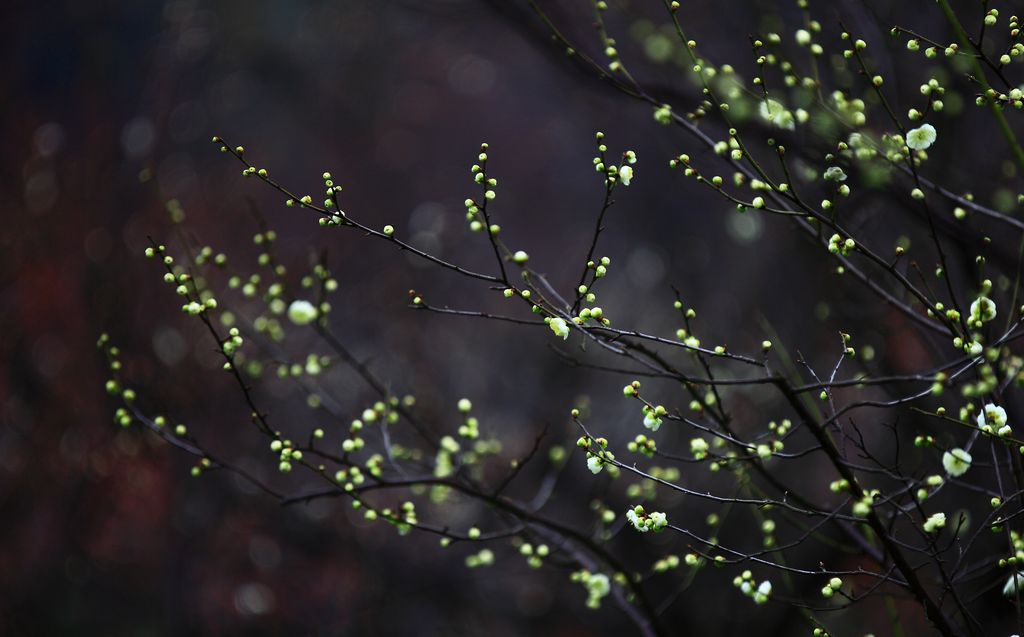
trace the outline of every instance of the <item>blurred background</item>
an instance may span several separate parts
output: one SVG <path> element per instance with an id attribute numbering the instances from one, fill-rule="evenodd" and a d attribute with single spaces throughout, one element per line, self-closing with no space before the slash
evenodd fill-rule
<path id="1" fill-rule="evenodd" d="M 242 271 L 255 271 L 255 208 L 279 234 L 277 250 L 295 283 L 322 250 L 339 282 L 331 327 L 399 393 L 415 392 L 425 415 L 447 434 L 456 426 L 455 400 L 471 397 L 485 433 L 501 437 L 509 457 L 523 454 L 546 426 L 547 445 L 576 439 L 566 413 L 574 404 L 589 403 L 595 428 L 622 442 L 636 433 L 637 411 L 621 399 L 623 377 L 573 368 L 548 349 L 549 332 L 410 311 L 407 291 L 414 288 L 435 306 L 509 311 L 495 292 L 345 231 L 326 232 L 264 185 L 241 177 L 240 165 L 209 142 L 212 134 L 245 146 L 248 158 L 297 191 L 317 194 L 326 170 L 344 187 L 341 206 L 367 226 L 393 225 L 414 245 L 465 266 L 490 272 L 493 257 L 481 236 L 467 232 L 462 201 L 479 193 L 468 172 L 482 141 L 490 143 L 490 172 L 500 180 L 494 211 L 508 246 L 529 251 L 533 265 L 564 290 L 574 286 L 604 190 L 592 166 L 595 131 L 603 130 L 613 153 L 635 148 L 639 157 L 634 184 L 620 194 L 599 252 L 614 261 L 601 301 L 617 324 L 671 336 L 678 326 L 671 313 L 674 285 L 703 318 L 702 340 L 752 352 L 769 336 L 814 359 L 835 360 L 840 328 L 881 353 L 878 370 L 916 369 L 931 362 L 931 344 L 853 285 L 835 286 L 823 256 L 787 225 L 743 214 L 667 169 L 668 158 L 698 148 L 680 130 L 656 127 L 649 111 L 564 59 L 522 2 L 449 1 L 175 1 L 15 3 L 1 46 L 7 69 L 2 108 L 0 287 L 0 635 L 209 635 L 242 634 L 571 635 L 632 633 L 630 623 L 610 602 L 600 613 L 584 608 L 585 591 L 563 572 L 531 569 L 506 546 L 495 569 L 464 569 L 465 551 L 436 549 L 436 538 L 380 532 L 335 500 L 283 508 L 226 474 L 189 478 L 192 460 L 142 432 L 115 427 L 96 337 L 105 330 L 124 352 L 125 381 L 138 389 L 146 407 L 186 424 L 212 448 L 292 492 L 302 492 L 303 477 L 276 478 L 236 388 L 219 371 L 215 349 L 142 253 L 149 235 L 174 246 L 166 202 L 178 200 L 198 241 L 226 252 Z M 794 4 L 746 0 L 724 13 L 719 2 L 695 2 L 686 9 L 688 23 L 712 57 L 750 71 L 745 45 L 728 39 L 803 21 Z M 697 94 L 679 70 L 680 53 L 655 25 L 659 3 L 632 2 L 614 24 L 648 80 L 690 109 Z M 971 114 L 942 131 L 928 175 L 956 188 L 973 187 L 991 202 L 1007 195 L 994 184 L 1010 170 L 996 162 L 983 174 L 962 170 L 987 160 L 994 134 Z M 755 609 L 727 584 L 732 575 L 689 589 L 667 612 L 669 626 L 687 622 L 694 634 L 741 634 Z M 886 33 L 898 19 L 948 38 L 939 17 L 918 14 L 926 2 L 834 3 L 873 46 L 901 49 Z M 603 494 L 574 455 L 547 511 L 589 525 L 590 501 Z M 267 389 L 260 400 L 278 426 L 305 432 L 321 418 L 293 394 Z M 879 200 L 864 200 L 865 227 L 893 242 L 917 223 Z M 916 61 L 881 55 L 895 94 L 912 98 L 924 79 Z M 332 399 L 354 415 L 374 396 L 341 370 L 333 378 Z M 545 2 L 573 36 L 595 45 L 585 5 Z M 761 610 L 762 634 L 782 634 L 799 617 L 781 605 Z M 733 411 L 740 421 L 782 417 L 738 392 Z M 699 503 L 686 504 L 695 521 L 712 511 Z M 851 626 L 880 630 L 869 617 L 850 618 Z"/>

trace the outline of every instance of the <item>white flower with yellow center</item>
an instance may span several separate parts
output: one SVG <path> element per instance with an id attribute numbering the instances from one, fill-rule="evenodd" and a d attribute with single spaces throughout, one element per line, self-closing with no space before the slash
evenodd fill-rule
<path id="1" fill-rule="evenodd" d="M 925 124 L 907 132 L 906 139 L 906 143 L 908 147 L 914 150 L 924 150 L 928 148 L 935 142 L 937 135 L 936 129 L 931 124 Z"/>
<path id="2" fill-rule="evenodd" d="M 968 452 L 960 448 L 955 448 L 944 453 L 942 459 L 943 466 L 948 474 L 955 477 L 962 476 L 971 467 L 972 457 Z"/>
<path id="3" fill-rule="evenodd" d="M 1004 408 L 990 403 L 985 405 L 981 413 L 978 414 L 976 421 L 980 429 L 985 433 L 996 433 L 1001 436 L 1009 435 L 1012 431 L 1010 427 L 1007 423 L 1007 414 Z"/>

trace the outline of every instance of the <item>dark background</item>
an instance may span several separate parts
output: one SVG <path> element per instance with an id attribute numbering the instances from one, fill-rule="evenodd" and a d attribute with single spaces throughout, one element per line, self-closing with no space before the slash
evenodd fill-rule
<path id="1" fill-rule="evenodd" d="M 770 325 L 794 349 L 832 361 L 841 328 L 883 352 L 889 370 L 927 365 L 926 346 L 885 309 L 865 310 L 857 288 L 835 286 L 822 257 L 784 223 L 728 214 L 732 207 L 668 170 L 667 158 L 697 148 L 682 131 L 655 126 L 648 107 L 631 102 L 548 47 L 534 18 L 516 1 L 173 2 L 13 3 L 3 42 L 0 175 L 0 303 L 0 633 L 9 635 L 340 634 L 616 634 L 632 630 L 610 601 L 598 614 L 583 608 L 585 592 L 562 572 L 530 570 L 506 548 L 492 569 L 466 570 L 463 551 L 438 551 L 435 539 L 380 532 L 334 501 L 284 509 L 224 474 L 189 479 L 190 459 L 138 431 L 122 431 L 110 422 L 113 405 L 101 389 L 108 375 L 93 343 L 104 330 L 125 350 L 126 378 L 155 410 L 187 424 L 216 449 L 257 470 L 269 470 L 238 393 L 222 376 L 210 344 L 142 253 L 148 235 L 172 241 L 164 202 L 179 199 L 195 236 L 253 270 L 254 205 L 277 228 L 279 254 L 294 276 L 323 248 L 341 284 L 331 325 L 401 393 L 415 390 L 426 413 L 450 431 L 455 399 L 472 397 L 487 432 L 499 434 L 511 455 L 524 451 L 547 424 L 553 441 L 575 439 L 566 411 L 587 395 L 603 431 L 635 431 L 637 416 L 621 399 L 622 378 L 572 369 L 547 350 L 551 335 L 533 329 L 411 312 L 405 294 L 412 287 L 440 306 L 508 310 L 494 292 L 349 233 L 328 233 L 252 179 L 208 141 L 215 133 L 246 147 L 249 158 L 298 191 L 317 193 L 326 169 L 344 186 L 343 207 L 369 226 L 391 223 L 425 249 L 480 270 L 492 267 L 488 247 L 464 228 L 462 199 L 477 192 L 468 172 L 482 140 L 491 143 L 491 170 L 501 181 L 494 210 L 509 246 L 529 250 L 532 263 L 564 289 L 574 284 L 603 191 L 591 165 L 594 131 L 604 130 L 614 152 L 633 147 L 640 158 L 634 185 L 618 199 L 602 249 L 614 262 L 602 299 L 619 324 L 672 335 L 671 284 L 704 316 L 705 343 L 727 342 L 736 351 L 755 351 Z M 732 40 L 784 17 L 790 25 L 802 20 L 791 4 L 751 1 L 693 3 L 686 15 L 708 54 L 750 70 L 748 49 Z M 834 3 L 852 17 L 886 65 L 896 95 L 914 96 L 923 74 L 886 33 L 902 11 L 916 27 L 944 32 L 938 16 L 920 16 L 924 2 Z M 981 176 L 961 169 L 990 161 L 991 132 L 971 112 L 958 128 L 942 126 L 929 177 L 983 191 L 1003 168 L 994 162 Z M 740 634 L 755 608 L 722 578 L 691 588 L 668 616 L 691 624 L 696 634 Z M 595 491 L 576 455 L 549 510 L 582 522 Z M 373 397 L 341 372 L 333 396 L 355 415 Z M 265 395 L 270 414 L 284 421 L 311 418 L 294 396 Z M 551 9 L 592 46 L 586 9 L 564 2 Z M 647 65 L 648 77 L 695 97 L 677 68 Z M 780 632 L 794 617 L 774 605 L 758 620 Z M 893 241 L 902 231 L 899 211 L 886 211 L 885 236 Z M 638 59 L 639 45 L 620 20 L 623 48 Z M 657 15 L 657 3 L 632 3 L 632 18 Z M 768 419 L 740 396 L 738 414 Z M 299 492 L 301 476 L 281 482 Z M 694 520 L 710 511 L 693 504 Z"/>

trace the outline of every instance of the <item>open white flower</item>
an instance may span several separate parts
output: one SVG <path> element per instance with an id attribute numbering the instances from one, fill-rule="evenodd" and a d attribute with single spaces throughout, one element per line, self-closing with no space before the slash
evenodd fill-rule
<path id="1" fill-rule="evenodd" d="M 978 414 L 976 421 L 980 429 L 986 433 L 997 433 L 1000 435 L 1008 435 L 1011 431 L 1007 421 L 1007 414 L 1004 408 L 990 403 L 985 405 L 981 413 Z"/>
<path id="2" fill-rule="evenodd" d="M 627 165 L 621 167 L 618 171 L 619 181 L 625 186 L 629 186 L 632 178 L 633 178 L 633 168 Z"/>
<path id="3" fill-rule="evenodd" d="M 982 295 L 973 301 L 970 307 L 970 314 L 971 322 L 983 323 L 993 320 L 997 314 L 997 308 L 995 303 L 989 298 Z"/>
<path id="4" fill-rule="evenodd" d="M 595 456 L 591 456 L 587 458 L 587 464 L 588 468 L 593 474 L 597 474 L 601 472 L 603 468 L 603 463 L 599 457 Z"/>
<path id="5" fill-rule="evenodd" d="M 968 452 L 960 448 L 955 448 L 944 453 L 942 459 L 943 466 L 948 473 L 955 477 L 962 476 L 971 467 L 972 457 Z"/>
<path id="6" fill-rule="evenodd" d="M 657 417 L 653 413 L 649 413 L 645 415 L 643 422 L 644 426 L 652 431 L 657 431 L 660 427 L 662 423 L 662 419 Z"/>
<path id="7" fill-rule="evenodd" d="M 629 508 L 626 513 L 626 518 L 635 529 L 641 532 L 646 532 L 647 530 L 646 526 L 643 525 L 642 521 L 633 508 Z"/>
<path id="8" fill-rule="evenodd" d="M 925 521 L 923 527 L 925 532 L 930 533 L 935 533 L 945 526 L 946 520 L 946 514 L 939 512 L 928 517 Z"/>
<path id="9" fill-rule="evenodd" d="M 559 317 L 555 317 L 548 322 L 549 326 L 556 336 L 560 337 L 564 340 L 568 339 L 570 332 L 568 325 L 565 320 Z"/>
<path id="10" fill-rule="evenodd" d="M 662 512 L 656 512 L 658 511 L 650 513 L 647 520 L 655 532 L 659 531 L 668 525 L 666 513 Z"/>
<path id="11" fill-rule="evenodd" d="M 774 125 L 784 129 L 791 130 L 795 129 L 795 121 L 792 113 L 786 109 L 782 103 L 773 99 L 768 99 L 760 103 L 759 112 L 761 117 Z"/>
<path id="12" fill-rule="evenodd" d="M 928 148 L 935 142 L 937 135 L 936 129 L 931 124 L 925 124 L 907 132 L 906 139 L 906 143 L 908 147 L 914 150 L 924 150 Z"/>
<path id="13" fill-rule="evenodd" d="M 310 323 L 317 318 L 318 312 L 315 306 L 307 300 L 295 300 L 290 305 L 287 312 L 289 319 L 294 323 L 298 325 L 305 325 Z"/>
<path id="14" fill-rule="evenodd" d="M 646 410 L 644 416 L 643 425 L 651 431 L 657 431 L 660 427 L 662 423 L 662 419 L 658 416 L 654 410 Z"/>
<path id="15" fill-rule="evenodd" d="M 638 505 L 627 510 L 626 517 L 632 526 L 639 532 L 644 533 L 651 531 L 658 532 L 662 531 L 668 524 L 667 517 L 664 512 L 656 512 L 646 513 L 642 505 Z"/>
<path id="16" fill-rule="evenodd" d="M 840 182 L 847 180 L 847 175 L 841 167 L 835 166 L 829 166 L 824 173 L 824 180 Z"/>

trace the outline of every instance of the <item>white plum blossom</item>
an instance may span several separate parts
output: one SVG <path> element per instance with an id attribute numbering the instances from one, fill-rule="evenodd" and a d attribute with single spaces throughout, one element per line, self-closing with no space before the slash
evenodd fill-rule
<path id="1" fill-rule="evenodd" d="M 645 533 L 649 531 L 660 532 L 668 525 L 667 517 L 664 512 L 652 512 L 648 515 L 641 504 L 627 510 L 626 518 L 636 530 Z"/>
<path id="2" fill-rule="evenodd" d="M 945 526 L 946 520 L 946 514 L 939 512 L 928 517 L 925 521 L 923 527 L 925 532 L 930 533 L 935 533 Z"/>
<path id="3" fill-rule="evenodd" d="M 756 604 L 763 604 L 768 601 L 773 589 L 772 583 L 768 580 L 764 580 L 758 584 L 755 580 L 751 571 L 747 570 L 740 575 L 733 579 L 733 584 L 746 596 L 751 597 Z"/>
<path id="4" fill-rule="evenodd" d="M 847 180 L 847 175 L 841 167 L 835 166 L 831 166 L 826 169 L 823 176 L 825 180 L 830 181 L 841 182 Z"/>
<path id="5" fill-rule="evenodd" d="M 770 581 L 766 580 L 760 583 L 753 595 L 754 602 L 758 604 L 763 604 L 767 602 L 772 591 L 772 585 Z"/>
<path id="6" fill-rule="evenodd" d="M 662 423 L 662 418 L 659 416 L 666 412 L 663 407 L 652 408 L 646 405 L 643 408 L 643 414 L 644 416 L 643 423 L 645 427 L 652 431 L 657 431 L 660 427 Z"/>
<path id="7" fill-rule="evenodd" d="M 629 186 L 631 181 L 633 177 L 633 168 L 627 165 L 621 167 L 618 171 L 619 181 L 625 186 Z"/>
<path id="8" fill-rule="evenodd" d="M 980 324 L 986 322 L 993 320 L 997 314 L 997 308 L 995 302 L 983 295 L 973 301 L 970 307 L 970 321 L 980 327 Z"/>
<path id="9" fill-rule="evenodd" d="M 947 473 L 955 477 L 962 476 L 970 468 L 972 460 L 972 456 L 966 451 L 960 448 L 955 448 L 944 453 L 942 459 L 942 463 Z"/>
<path id="10" fill-rule="evenodd" d="M 986 433 L 996 433 L 1001 436 L 1009 435 L 1012 431 L 1010 427 L 1007 423 L 1007 415 L 1005 409 L 999 406 L 990 403 L 985 405 L 981 413 L 979 413 L 976 420 L 979 428 Z"/>
<path id="11" fill-rule="evenodd" d="M 643 422 L 644 426 L 652 431 L 657 431 L 660 427 L 662 423 L 662 419 L 657 417 L 653 412 L 649 412 L 645 414 Z"/>
<path id="12" fill-rule="evenodd" d="M 295 300 L 290 305 L 288 309 L 287 314 L 290 320 L 297 325 L 305 325 L 310 323 L 317 318 L 318 312 L 315 306 L 307 300 Z"/>
<path id="13" fill-rule="evenodd" d="M 908 147 L 914 150 L 924 150 L 928 148 L 935 142 L 937 135 L 936 129 L 931 124 L 925 124 L 907 132 L 906 139 L 906 143 Z"/>
<path id="14" fill-rule="evenodd" d="M 568 339 L 570 334 L 570 330 L 566 321 L 559 317 L 551 318 L 548 324 L 550 328 L 556 336 L 560 337 L 564 340 Z"/>
<path id="15" fill-rule="evenodd" d="M 786 109 L 782 103 L 773 99 L 768 99 L 760 103 L 759 111 L 762 118 L 780 128 L 791 130 L 795 129 L 795 121 L 792 113 Z"/>
<path id="16" fill-rule="evenodd" d="M 593 455 L 587 458 L 587 464 L 588 468 L 593 474 L 597 474 L 601 472 L 603 468 L 603 463 L 599 457 Z"/>

